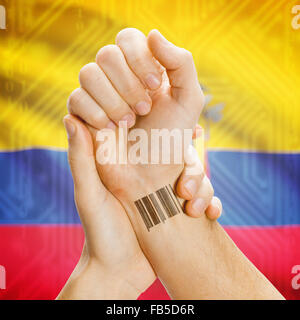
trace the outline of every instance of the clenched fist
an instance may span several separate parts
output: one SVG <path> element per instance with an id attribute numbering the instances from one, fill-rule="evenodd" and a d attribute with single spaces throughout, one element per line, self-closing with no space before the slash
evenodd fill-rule
<path id="1" fill-rule="evenodd" d="M 137 29 L 124 29 L 116 37 L 116 44 L 106 46 L 100 49 L 96 57 L 96 63 L 90 63 L 81 69 L 79 77 L 81 88 L 74 91 L 70 97 L 68 104 L 69 111 L 86 121 L 94 137 L 94 141 L 97 147 L 96 135 L 97 131 L 106 128 L 118 129 L 119 121 L 126 121 L 129 128 L 143 128 L 150 137 L 152 128 L 169 130 L 176 129 L 182 131 L 186 129 L 194 130 L 201 112 L 203 103 L 203 94 L 197 78 L 197 74 L 191 53 L 170 43 L 156 30 L 151 31 L 147 37 Z M 128 211 L 129 215 L 135 220 L 136 216 L 129 207 L 135 200 L 169 183 L 173 186 L 183 168 L 183 160 L 182 163 L 166 165 L 158 164 L 143 164 L 133 165 L 129 163 L 125 165 L 115 164 L 97 165 L 98 171 L 102 180 L 106 186 L 121 202 Z M 201 182 L 208 195 L 207 200 L 203 205 L 203 212 L 208 206 L 213 194 L 209 180 L 205 177 Z M 171 156 L 177 150 L 171 150 Z"/>

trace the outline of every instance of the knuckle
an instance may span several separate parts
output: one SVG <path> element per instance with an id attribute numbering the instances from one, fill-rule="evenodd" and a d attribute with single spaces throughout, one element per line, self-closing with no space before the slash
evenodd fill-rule
<path id="1" fill-rule="evenodd" d="M 145 65 L 145 60 L 139 55 L 137 55 L 136 53 L 132 55 L 130 59 L 131 59 L 131 64 L 135 66 L 137 66 L 143 70 L 144 70 L 146 66 Z"/>
<path id="2" fill-rule="evenodd" d="M 135 120 L 135 115 L 127 104 L 122 104 L 115 106 L 110 109 L 108 115 L 109 113 L 109 118 L 115 122 L 117 124 L 119 124 L 119 121 L 122 121 L 123 117 L 130 114 Z"/>
<path id="3" fill-rule="evenodd" d="M 92 62 L 82 67 L 79 73 L 79 81 L 82 85 L 82 83 L 86 83 L 91 76 L 98 67 L 99 66 L 95 65 L 97 64 Z"/>
<path id="4" fill-rule="evenodd" d="M 207 195 L 209 199 L 212 199 L 214 195 L 214 190 L 210 182 L 209 181 L 207 191 Z"/>
<path id="5" fill-rule="evenodd" d="M 193 90 L 194 96 L 193 95 L 194 101 L 195 110 L 199 115 L 199 116 L 205 105 L 205 96 L 202 90 L 201 86 L 196 78 L 195 88 L 194 89 L 196 90 Z"/>
<path id="6" fill-rule="evenodd" d="M 125 28 L 118 33 L 116 37 L 116 42 L 117 44 L 121 44 L 123 41 L 127 41 L 127 40 L 132 38 L 136 36 L 140 33 L 141 33 L 138 29 L 134 28 Z"/>
<path id="7" fill-rule="evenodd" d="M 212 199 L 214 195 L 214 190 L 212 185 L 208 177 L 206 175 L 203 180 L 203 189 L 202 193 L 205 198 L 210 202 Z"/>
<path id="8" fill-rule="evenodd" d="M 222 215 L 223 207 L 221 200 L 218 198 L 217 197 L 220 211 L 220 215 L 221 213 Z"/>
<path id="9" fill-rule="evenodd" d="M 135 103 L 142 100 L 148 101 L 146 91 L 142 86 L 143 85 L 135 81 L 131 81 L 129 82 L 128 82 L 125 90 L 126 94 L 126 100 L 129 101 L 131 102 L 129 103 Z"/>
<path id="10" fill-rule="evenodd" d="M 214 196 L 213 199 L 214 203 L 217 204 L 218 208 L 220 209 L 220 213 L 222 213 L 222 203 L 220 199 L 218 197 Z"/>
<path id="11" fill-rule="evenodd" d="M 185 60 L 189 61 L 193 61 L 193 56 L 191 52 L 185 49 L 182 49 L 182 55 Z"/>
<path id="12" fill-rule="evenodd" d="M 196 101 L 198 102 L 194 105 L 197 106 L 198 106 L 199 111 L 201 112 L 205 104 L 205 96 L 203 92 L 199 83 L 197 84 L 199 89 L 198 90 L 198 94 L 195 95 L 195 101 Z"/>
<path id="13" fill-rule="evenodd" d="M 128 109 L 123 107 L 123 106 L 113 106 L 109 111 L 109 117 L 114 121 L 118 123 L 123 117 L 125 115 L 129 113 L 130 112 L 125 109 Z"/>
<path id="14" fill-rule="evenodd" d="M 205 177 L 205 175 L 204 171 L 201 171 L 199 174 L 200 183 Z"/>
<path id="15" fill-rule="evenodd" d="M 115 58 L 116 55 L 119 55 L 120 51 L 120 49 L 115 45 L 106 45 L 99 50 L 96 56 L 96 61 L 100 66 L 100 64 L 108 62 Z"/>
<path id="16" fill-rule="evenodd" d="M 74 110 L 74 106 L 78 105 L 81 100 L 83 97 L 82 90 L 79 88 L 77 88 L 71 93 L 68 99 L 67 106 L 67 107 L 69 111 L 70 112 Z"/>
<path id="17" fill-rule="evenodd" d="M 199 83 L 199 99 L 201 107 L 202 108 L 204 107 L 205 101 L 205 96 Z"/>
<path id="18" fill-rule="evenodd" d="M 95 113 L 93 116 L 93 120 L 96 126 L 96 127 L 100 128 L 108 122 L 108 120 L 104 112 L 101 111 L 103 110 L 99 110 L 99 112 Z"/>

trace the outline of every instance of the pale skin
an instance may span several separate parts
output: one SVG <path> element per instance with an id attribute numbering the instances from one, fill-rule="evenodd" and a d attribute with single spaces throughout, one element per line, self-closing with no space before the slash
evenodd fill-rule
<path id="1" fill-rule="evenodd" d="M 171 218 L 164 224 L 160 224 L 148 231 L 134 205 L 134 201 L 163 186 L 170 184 L 174 186 L 183 169 L 183 165 L 127 165 L 126 170 L 120 165 L 97 165 L 96 167 L 102 182 L 119 201 L 125 209 L 144 254 L 173 299 L 283 299 L 281 295 L 273 286 L 247 259 L 240 251 L 217 222 L 208 219 L 206 215 L 202 215 L 197 219 L 192 219 L 189 215 L 181 214 Z M 81 88 L 76 90 L 69 99 L 69 111 L 86 122 L 94 140 L 95 147 L 95 129 L 100 129 L 105 127 L 114 128 L 119 120 L 126 120 L 129 127 L 141 128 L 149 132 L 150 128 L 185 129 L 195 129 L 203 104 L 203 94 L 197 78 L 197 74 L 191 54 L 169 42 L 156 30 L 151 31 L 147 37 L 135 29 L 124 29 L 116 36 L 116 45 L 105 46 L 98 52 L 95 63 L 89 64 L 82 69 L 79 77 Z M 178 194 L 187 200 L 185 211 L 192 216 L 196 216 L 208 209 L 212 201 L 213 191 L 207 178 L 195 179 L 189 186 L 191 190 L 185 188 L 182 195 L 180 186 L 176 188 Z M 178 182 L 186 186 L 186 178 L 180 178 Z"/>
<path id="2" fill-rule="evenodd" d="M 86 236 L 85 244 L 79 261 L 71 276 L 59 295 L 57 299 L 135 299 L 152 284 L 156 277 L 154 270 L 144 255 L 139 245 L 132 227 L 125 211 L 118 201 L 103 185 L 98 175 L 95 163 L 93 142 L 89 132 L 84 124 L 77 117 L 67 116 L 64 121 L 68 132 L 68 138 L 69 144 L 68 157 L 74 181 L 75 201 Z M 220 200 L 213 197 L 205 213 L 211 219 L 216 219 L 220 216 L 222 208 Z M 176 187 L 189 198 L 190 194 L 185 190 L 183 182 L 189 181 L 189 177 L 184 170 Z M 185 165 L 186 169 L 190 168 L 194 169 L 196 174 L 192 179 L 201 179 L 204 175 L 203 166 Z M 196 218 L 204 212 L 192 213 Z M 200 195 L 196 192 L 195 198 Z M 197 181 L 200 186 L 201 181 Z"/>

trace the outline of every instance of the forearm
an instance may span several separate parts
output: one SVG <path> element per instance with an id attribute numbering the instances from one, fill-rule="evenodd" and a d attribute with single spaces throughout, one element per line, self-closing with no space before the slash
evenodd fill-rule
<path id="1" fill-rule="evenodd" d="M 198 219 L 194 219 L 183 214 L 179 214 L 156 226 L 147 231 L 133 204 L 126 209 L 131 211 L 131 218 L 141 245 L 152 266 L 173 299 L 283 299 L 281 295 L 273 286 L 254 266 L 242 253 L 236 246 L 221 226 L 216 222 L 212 222 L 204 216 Z"/>
<path id="2" fill-rule="evenodd" d="M 127 277 L 121 274 L 113 273 L 108 270 L 97 261 L 88 257 L 85 248 L 79 261 L 65 285 L 57 297 L 58 300 L 109 300 L 114 299 L 118 300 L 129 299 L 137 299 L 141 293 L 139 289 L 134 287 L 133 285 L 125 280 Z M 126 273 L 128 270 L 124 270 Z"/>

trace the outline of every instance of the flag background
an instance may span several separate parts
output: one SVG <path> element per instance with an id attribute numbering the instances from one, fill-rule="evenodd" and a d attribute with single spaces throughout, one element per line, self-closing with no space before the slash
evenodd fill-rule
<path id="1" fill-rule="evenodd" d="M 78 86 L 78 72 L 83 65 L 94 60 L 97 50 L 102 46 L 114 42 L 115 35 L 124 27 L 135 27 L 146 33 L 154 28 L 158 29 L 171 41 L 193 52 L 201 84 L 212 98 L 205 109 L 213 113 L 214 105 L 223 105 L 220 122 L 203 117 L 199 120 L 209 134 L 207 143 L 208 165 L 214 187 L 224 206 L 224 213 L 220 221 L 239 247 L 288 299 L 300 299 L 300 291 L 291 287 L 293 265 L 300 265 L 300 62 L 300 31 L 292 28 L 292 9 L 299 1 L 220 0 L 214 1 L 143 1 L 25 0 L 0 1 L 6 9 L 8 27 L 0 32 L 0 254 L 0 264 L 6 269 L 6 290 L 0 290 L 0 299 L 54 299 L 78 261 L 83 242 L 83 234 L 73 201 L 73 188 L 66 155 L 67 141 L 61 118 L 66 114 L 66 100 L 71 91 Z M 140 298 L 167 299 L 167 294 L 157 280 Z"/>

